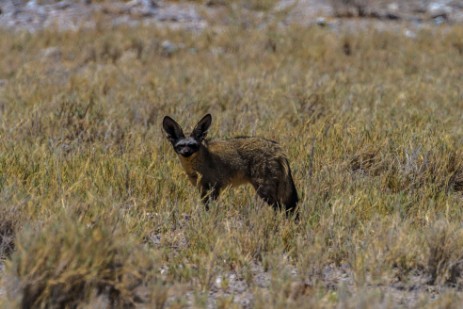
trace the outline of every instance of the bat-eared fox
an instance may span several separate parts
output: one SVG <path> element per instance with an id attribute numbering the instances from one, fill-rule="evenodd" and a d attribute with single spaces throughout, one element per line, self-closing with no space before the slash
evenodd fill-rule
<path id="1" fill-rule="evenodd" d="M 207 113 L 197 124 L 190 135 L 185 135 L 179 124 L 167 115 L 163 120 L 163 128 L 175 151 L 178 155 L 182 165 L 192 183 L 199 188 L 202 199 L 208 209 L 210 200 L 215 200 L 219 195 L 222 189 L 228 186 L 234 186 L 249 183 L 254 187 L 259 197 L 276 209 L 284 208 L 287 214 L 294 213 L 298 200 L 298 196 L 292 176 L 288 160 L 279 145 L 275 141 L 257 137 L 238 137 L 226 140 L 204 140 L 212 121 L 212 116 Z"/>

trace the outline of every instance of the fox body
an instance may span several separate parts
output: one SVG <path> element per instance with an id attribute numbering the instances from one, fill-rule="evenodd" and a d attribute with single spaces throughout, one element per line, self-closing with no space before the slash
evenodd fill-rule
<path id="1" fill-rule="evenodd" d="M 194 185 L 199 187 L 200 192 L 207 209 L 210 201 L 218 197 L 222 189 L 228 186 L 236 186 L 249 183 L 254 187 L 258 195 L 266 202 L 276 208 L 284 207 L 287 212 L 293 212 L 299 199 L 292 177 L 289 163 L 280 146 L 275 142 L 264 138 L 254 137 L 238 137 L 226 140 L 204 140 L 212 121 L 211 115 L 207 114 L 198 123 L 189 136 L 185 136 L 181 127 L 171 118 L 166 116 L 163 121 L 163 128 L 179 157 L 180 161 L 190 180 Z"/>

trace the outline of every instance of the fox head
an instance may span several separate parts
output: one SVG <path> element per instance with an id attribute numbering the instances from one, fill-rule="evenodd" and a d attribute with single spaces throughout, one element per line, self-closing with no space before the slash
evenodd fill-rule
<path id="1" fill-rule="evenodd" d="M 212 116 L 209 114 L 207 114 L 199 121 L 191 133 L 187 138 L 182 129 L 178 123 L 169 116 L 165 116 L 163 120 L 163 128 L 166 134 L 167 139 L 171 142 L 176 153 L 184 157 L 189 157 L 195 153 L 199 150 L 202 142 L 206 136 L 212 121 Z"/>

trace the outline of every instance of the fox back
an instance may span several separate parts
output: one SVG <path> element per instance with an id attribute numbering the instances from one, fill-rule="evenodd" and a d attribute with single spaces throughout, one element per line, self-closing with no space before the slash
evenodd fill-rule
<path id="1" fill-rule="evenodd" d="M 284 207 L 287 212 L 293 212 L 299 199 L 292 176 L 288 160 L 278 143 L 264 138 L 254 137 L 238 137 L 226 140 L 204 140 L 212 121 L 211 115 L 207 114 L 197 124 L 190 135 L 186 136 L 180 126 L 170 117 L 166 116 L 163 121 L 163 128 L 175 151 L 178 155 L 181 163 L 191 182 L 198 187 L 207 209 L 210 201 L 218 197 L 222 189 L 228 186 L 236 186 L 249 183 L 255 188 L 257 195 L 274 208 Z"/>

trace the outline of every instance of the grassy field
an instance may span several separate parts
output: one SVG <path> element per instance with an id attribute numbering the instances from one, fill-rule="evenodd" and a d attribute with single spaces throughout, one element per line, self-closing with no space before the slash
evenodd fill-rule
<path id="1" fill-rule="evenodd" d="M 208 307 L 305 308 L 457 308 L 461 306 L 463 281 L 463 120 L 463 28 L 456 26 L 419 31 L 416 38 L 370 30 L 346 33 L 317 28 L 269 27 L 257 30 L 234 24 L 219 30 L 209 29 L 199 33 L 138 27 L 86 30 L 76 32 L 0 33 L 0 308 Z M 279 140 L 289 157 L 300 196 L 300 222 L 289 220 L 257 199 L 249 186 L 225 191 L 206 213 L 196 190 L 189 182 L 161 129 L 163 115 L 170 115 L 189 128 L 209 111 L 214 117 L 209 137 L 225 138 L 237 135 L 257 135 Z"/>

